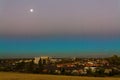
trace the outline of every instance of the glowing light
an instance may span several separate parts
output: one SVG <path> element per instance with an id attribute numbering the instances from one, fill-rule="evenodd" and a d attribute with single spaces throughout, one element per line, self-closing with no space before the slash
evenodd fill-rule
<path id="1" fill-rule="evenodd" d="M 34 9 L 30 9 L 30 12 L 34 12 Z"/>

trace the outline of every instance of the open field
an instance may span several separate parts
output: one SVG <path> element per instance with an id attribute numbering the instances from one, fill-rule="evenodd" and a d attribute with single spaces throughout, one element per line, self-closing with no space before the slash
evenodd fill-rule
<path id="1" fill-rule="evenodd" d="M 101 78 L 103 77 L 99 78 L 101 77 L 94 78 L 96 77 L 86 77 L 72 76 L 62 76 L 52 75 L 48 75 L 34 74 L 28 74 L 16 73 L 4 72 L 0 72 L 0 80 L 120 80 L 120 78 L 116 78 L 106 77 Z"/>

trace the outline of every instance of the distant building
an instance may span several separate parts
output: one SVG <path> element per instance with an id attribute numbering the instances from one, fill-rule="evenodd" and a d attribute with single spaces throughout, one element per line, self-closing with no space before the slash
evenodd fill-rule
<path id="1" fill-rule="evenodd" d="M 34 59 L 34 63 L 37 64 L 39 63 L 40 57 L 35 57 Z"/>
<path id="2" fill-rule="evenodd" d="M 62 59 L 58 58 L 50 58 L 50 62 L 53 63 L 54 63 L 62 61 Z"/>
<path id="3" fill-rule="evenodd" d="M 34 63 L 37 64 L 39 63 L 39 61 L 43 64 L 48 64 L 50 61 L 50 57 L 46 56 L 43 56 L 39 57 L 35 57 L 34 59 Z"/>
<path id="4" fill-rule="evenodd" d="M 112 69 L 105 69 L 104 73 L 107 74 L 108 74 L 112 73 Z"/>

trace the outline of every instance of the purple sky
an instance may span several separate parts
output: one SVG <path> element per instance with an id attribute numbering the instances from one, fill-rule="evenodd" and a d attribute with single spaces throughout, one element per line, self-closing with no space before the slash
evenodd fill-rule
<path id="1" fill-rule="evenodd" d="M 74 35 L 72 34 L 79 35 L 95 35 L 93 34 L 100 35 L 111 35 L 109 36 L 115 35 L 119 35 L 120 33 L 120 0 L 0 0 L 0 35 L 59 35 Z M 34 12 L 32 13 L 28 10 L 33 9 L 34 9 Z"/>

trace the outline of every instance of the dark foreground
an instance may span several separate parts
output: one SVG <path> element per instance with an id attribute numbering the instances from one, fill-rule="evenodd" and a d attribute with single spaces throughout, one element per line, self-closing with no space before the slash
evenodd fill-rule
<path id="1" fill-rule="evenodd" d="M 52 75 L 48 75 L 34 74 L 29 74 L 19 73 L 5 72 L 0 72 L 0 80 L 120 80 L 120 78 L 108 77 L 86 77 L 72 76 L 66 76 Z"/>

